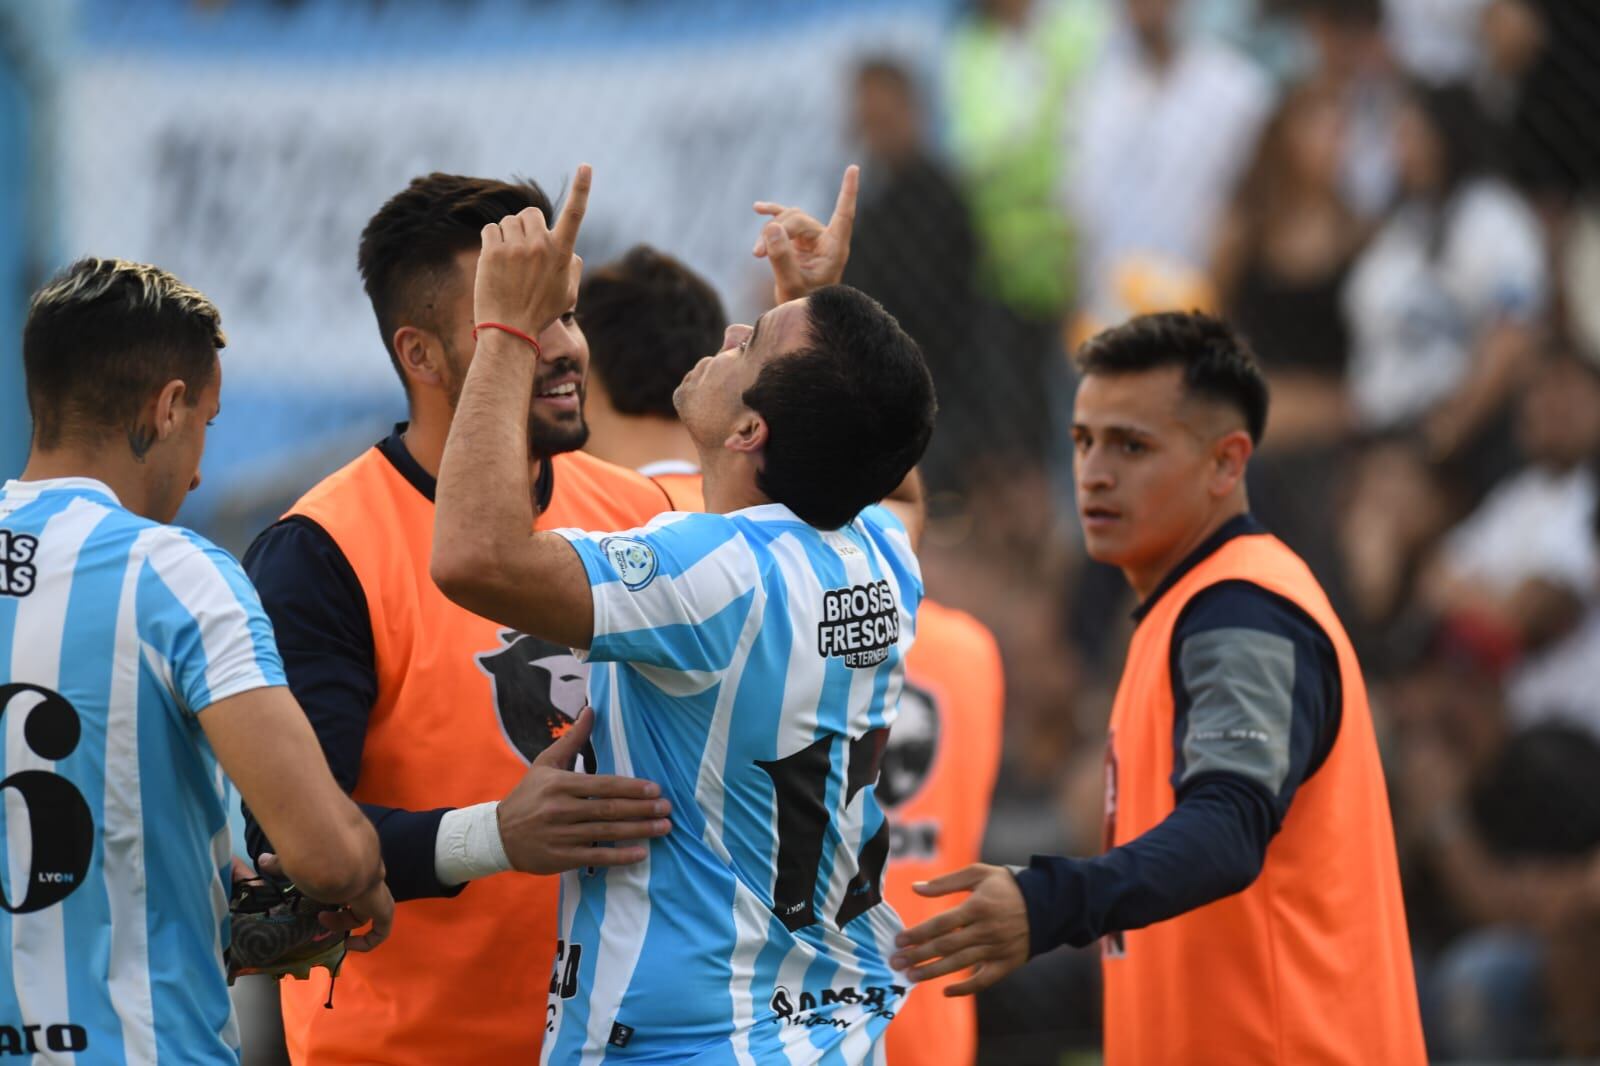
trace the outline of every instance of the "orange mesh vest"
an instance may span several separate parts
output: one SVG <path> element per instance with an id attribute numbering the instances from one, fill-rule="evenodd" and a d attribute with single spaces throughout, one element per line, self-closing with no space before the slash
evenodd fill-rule
<path id="1" fill-rule="evenodd" d="M 503 798 L 583 702 L 583 674 L 569 650 L 517 634 L 449 603 L 429 578 L 435 506 L 375 447 L 317 485 L 289 510 L 314 521 L 332 537 L 358 577 L 368 601 L 379 693 L 368 724 L 355 800 L 410 809 L 457 807 Z M 558 927 L 559 878 L 506 873 L 468 885 L 459 898 L 415 900 L 399 904 L 391 937 L 375 953 L 347 955 L 336 986 L 335 1010 L 327 1010 L 328 976 L 319 969 L 309 981 L 284 980 L 281 995 L 287 1044 L 292 1060 L 299 1064 L 390 1063 L 424 1064 L 537 1062 Z M 668 505 L 660 488 L 641 476 L 578 452 L 554 458 L 555 490 L 538 528 L 625 529 L 644 524 Z"/>
<path id="2" fill-rule="evenodd" d="M 906 681 L 877 786 L 877 796 L 889 814 L 892 827 L 891 858 L 884 877 L 884 894 L 909 928 L 949 908 L 949 901 L 918 896 L 911 889 L 912 882 L 928 879 L 978 861 L 1000 758 L 1004 691 L 1000 654 L 991 632 L 969 615 L 924 599 L 917 615 L 916 641 L 908 657 Z M 946 998 L 941 988 L 958 977 L 936 980 L 908 1000 L 885 1035 L 890 1066 L 972 1066 L 977 1052 L 976 1004 L 972 997 Z"/>
<path id="3" fill-rule="evenodd" d="M 1353 649 L 1325 594 L 1305 564 L 1274 536 L 1245 534 L 1228 541 L 1161 595 L 1135 631 L 1112 714 L 1107 796 L 1110 844 L 1123 845 L 1154 827 L 1173 810 L 1174 707 L 1170 667 L 1172 634 L 1184 607 L 1204 588 L 1229 580 L 1245 580 L 1294 602 L 1321 626 L 1337 651 L 1343 693 L 1342 722 L 1326 762 L 1299 788 L 1257 880 L 1243 892 L 1104 943 L 1105 1045 L 1107 1066 L 1237 1064 L 1401 1066 L 1426 1062 L 1388 803 L 1364 683 Z"/>

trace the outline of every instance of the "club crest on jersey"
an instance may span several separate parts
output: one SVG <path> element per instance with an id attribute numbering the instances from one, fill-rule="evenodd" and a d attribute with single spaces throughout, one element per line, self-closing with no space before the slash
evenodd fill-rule
<path id="1" fill-rule="evenodd" d="M 648 544 L 636 539 L 624 537 L 608 537 L 601 541 L 600 547 L 628 590 L 636 592 L 647 587 L 657 574 L 659 566 L 656 554 Z"/>
<path id="2" fill-rule="evenodd" d="M 476 666 L 490 678 L 497 712 L 505 737 L 523 758 L 531 762 L 574 723 L 586 701 L 587 668 L 565 647 L 511 630 L 502 630 L 499 635 L 503 647 L 476 655 Z M 586 764 L 593 766 L 592 754 L 585 752 Z"/>
<path id="3" fill-rule="evenodd" d="M 900 627 L 898 605 L 887 581 L 880 580 L 871 583 L 824 591 L 822 619 L 818 626 L 818 653 L 825 658 L 842 658 L 847 667 L 861 669 L 875 667 L 888 659 L 889 651 L 898 641 Z"/>

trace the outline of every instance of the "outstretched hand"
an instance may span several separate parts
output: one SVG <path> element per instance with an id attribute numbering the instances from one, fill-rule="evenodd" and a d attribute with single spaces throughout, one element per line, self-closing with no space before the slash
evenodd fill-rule
<path id="1" fill-rule="evenodd" d="M 497 817 L 502 844 L 515 870 L 545 874 L 583 867 L 624 865 L 642 861 L 646 855 L 645 841 L 669 833 L 671 803 L 660 796 L 660 788 L 652 782 L 626 777 L 573 772 L 574 761 L 589 739 L 593 725 L 593 711 L 585 707 L 574 725 L 537 757 L 523 779 L 499 805 Z M 602 843 L 629 841 L 626 846 L 606 847 Z"/>
<path id="2" fill-rule="evenodd" d="M 586 164 L 579 166 L 569 195 L 553 229 L 547 229 L 542 211 L 533 206 L 482 227 L 482 251 L 476 274 L 474 293 L 474 322 L 501 322 L 534 337 L 575 304 L 582 263 L 573 251 L 587 206 L 593 170 Z"/>
<path id="3" fill-rule="evenodd" d="M 913 966 L 906 975 L 915 983 L 973 967 L 971 976 L 944 989 L 944 996 L 970 995 L 990 986 L 1026 962 L 1029 954 L 1029 925 L 1025 902 L 1013 874 L 1005 867 L 975 864 L 927 882 L 917 882 L 912 886 L 919 895 L 936 897 L 964 891 L 972 893 L 961 904 L 900 934 L 891 964 L 898 970 Z"/>
<path id="4" fill-rule="evenodd" d="M 775 279 L 774 292 L 778 304 L 803 297 L 820 288 L 840 282 L 849 256 L 859 183 L 859 167 L 852 164 L 845 170 L 833 215 L 826 226 L 798 208 L 765 201 L 755 202 L 754 209 L 758 214 L 771 216 L 753 250 L 755 257 L 768 259 Z"/>

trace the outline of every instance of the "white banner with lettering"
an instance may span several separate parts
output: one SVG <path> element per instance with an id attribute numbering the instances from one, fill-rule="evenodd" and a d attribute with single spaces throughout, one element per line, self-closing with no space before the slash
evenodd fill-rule
<path id="1" fill-rule="evenodd" d="M 361 56 L 347 63 L 321 56 L 248 55 L 219 62 L 192 51 L 120 54 L 96 49 L 75 63 L 62 110 L 64 244 L 66 253 L 112 255 L 151 261 L 170 269 L 217 301 L 229 336 L 228 387 L 286 385 L 298 390 L 394 390 L 394 380 L 354 265 L 359 232 L 377 207 L 416 175 L 434 170 L 535 178 L 557 197 L 580 160 L 595 165 L 596 185 L 580 251 L 594 264 L 642 240 L 678 255 L 716 282 L 733 314 L 748 312 L 766 280 L 749 250 L 759 229 L 751 201 L 774 198 L 828 210 L 847 154 L 845 109 L 851 66 L 867 51 L 930 57 L 937 43 L 938 22 L 925 11 L 879 12 L 818 20 L 791 32 L 696 41 L 688 34 L 654 49 L 633 44 L 613 54 L 600 45 L 549 56 L 490 47 L 480 59 L 453 45 L 443 58 Z"/>

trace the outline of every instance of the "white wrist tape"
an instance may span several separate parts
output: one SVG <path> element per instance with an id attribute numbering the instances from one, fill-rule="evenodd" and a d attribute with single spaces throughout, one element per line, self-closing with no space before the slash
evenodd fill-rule
<path id="1" fill-rule="evenodd" d="M 512 868 L 499 833 L 497 818 L 498 801 L 483 803 L 446 812 L 441 819 L 435 841 L 435 865 L 437 878 L 443 885 L 454 885 L 493 874 L 507 871 Z"/>

